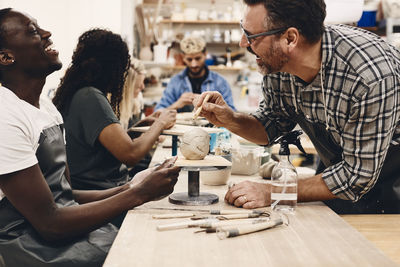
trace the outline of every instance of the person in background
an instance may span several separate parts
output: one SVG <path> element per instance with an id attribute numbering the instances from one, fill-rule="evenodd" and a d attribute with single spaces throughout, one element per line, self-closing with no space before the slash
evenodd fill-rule
<path id="1" fill-rule="evenodd" d="M 152 122 L 150 129 L 139 137 L 133 139 L 121 125 L 119 119 L 121 112 L 121 104 L 125 80 L 130 64 L 128 49 L 126 44 L 119 35 L 103 29 L 93 29 L 83 33 L 80 37 L 72 58 L 72 62 L 56 91 L 53 102 L 63 116 L 66 134 L 66 147 L 72 185 L 73 189 L 107 189 L 127 183 L 130 179 L 128 167 L 132 167 L 145 157 L 152 148 L 162 131 L 173 126 L 176 118 L 176 111 L 167 109 L 160 112 L 159 116 Z M 133 113 L 129 110 L 123 112 Z M 109 94 L 110 101 L 106 98 Z M 132 94 L 129 99 L 133 98 Z"/>
<path id="2" fill-rule="evenodd" d="M 224 99 L 231 108 L 235 111 L 231 89 L 228 83 L 223 77 L 216 73 L 209 70 L 205 63 L 206 57 L 206 43 L 202 38 L 194 36 L 190 36 L 185 38 L 180 42 L 180 46 L 186 68 L 181 72 L 172 77 L 165 90 L 161 99 L 157 104 L 155 108 L 156 111 L 161 109 L 168 108 L 175 109 L 179 112 L 189 112 L 193 111 L 193 107 L 192 103 L 195 96 L 207 91 L 216 91 L 220 92 Z"/>
<path id="3" fill-rule="evenodd" d="M 123 128 L 127 130 L 133 126 L 147 126 L 151 125 L 158 116 L 159 116 L 160 112 L 156 112 L 142 119 L 144 103 L 142 91 L 143 91 L 145 87 L 144 82 L 146 71 L 143 63 L 139 60 L 133 57 L 131 60 L 130 69 L 129 67 L 123 90 L 123 94 L 122 99 L 120 105 L 120 122 Z"/>
<path id="4" fill-rule="evenodd" d="M 50 39 L 51 33 L 39 27 L 37 21 L 28 15 L 8 8 L 0 10 L 0 95 L 0 141 L 0 180 L 0 258 L 6 267 L 32 266 L 83 267 L 101 266 L 116 236 L 118 229 L 109 223 L 114 217 L 146 202 L 166 196 L 172 192 L 179 173 L 179 167 L 173 167 L 173 160 L 165 162 L 160 166 L 142 175 L 138 174 L 132 183 L 110 189 L 84 191 L 71 189 L 68 170 L 63 132 L 63 121 L 61 115 L 51 101 L 41 94 L 48 75 L 61 68 L 58 52 Z"/>
<path id="5" fill-rule="evenodd" d="M 205 116 L 212 124 L 225 127 L 231 131 L 255 143 L 265 145 L 272 144 L 278 137 L 292 131 L 297 123 L 310 138 L 322 161 L 326 168 L 315 176 L 298 181 L 298 201 L 323 201 L 337 213 L 400 213 L 400 52 L 374 34 L 358 28 L 344 25 L 324 25 L 326 7 L 323 0 L 245 0 L 245 14 L 241 25 L 243 34 L 240 45 L 254 54 L 261 73 L 265 75 L 263 82 L 263 100 L 254 114 L 234 113 L 218 93 L 212 93 L 209 102 L 204 104 L 200 115 Z M 225 197 L 228 203 L 246 208 L 254 208 L 270 205 L 271 184 L 244 182 L 231 187 Z M 199 106 L 204 98 L 204 94 L 196 100 L 195 107 Z"/>
<path id="6" fill-rule="evenodd" d="M 129 134 L 132 138 L 136 138 L 141 135 L 128 129 L 132 127 L 149 126 L 153 124 L 155 120 L 157 120 L 161 112 L 160 110 L 142 119 L 144 102 L 142 92 L 145 87 L 144 82 L 146 72 L 144 64 L 139 60 L 135 58 L 132 58 L 124 86 L 122 99 L 120 105 L 120 122 L 123 128 L 129 132 Z M 147 169 L 151 161 L 154 148 L 152 149 L 137 163 L 129 169 L 129 175 L 131 176 L 143 170 Z M 161 136 L 157 139 L 160 140 Z M 109 95 L 108 98 L 111 100 Z"/>

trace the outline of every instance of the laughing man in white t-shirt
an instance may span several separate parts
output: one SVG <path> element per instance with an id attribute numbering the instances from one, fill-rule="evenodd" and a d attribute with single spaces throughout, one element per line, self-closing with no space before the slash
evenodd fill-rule
<path id="1" fill-rule="evenodd" d="M 173 167 L 173 161 L 166 161 L 159 167 L 138 174 L 139 183 L 133 183 L 101 191 L 81 191 L 71 190 L 66 157 L 61 116 L 51 102 L 40 96 L 47 76 L 61 67 L 57 51 L 53 47 L 50 39 L 51 33 L 39 27 L 37 21 L 29 16 L 11 9 L 0 9 L 0 16 L 0 110 L 0 260 L 7 266 L 101 266 L 105 258 L 118 230 L 108 222 L 122 213 L 146 202 L 170 194 L 176 182 L 179 171 L 179 167 Z"/>

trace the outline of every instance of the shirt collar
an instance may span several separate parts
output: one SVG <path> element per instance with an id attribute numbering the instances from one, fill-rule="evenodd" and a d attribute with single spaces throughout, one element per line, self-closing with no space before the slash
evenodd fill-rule
<path id="1" fill-rule="evenodd" d="M 323 68 L 329 64 L 330 64 L 331 61 L 333 57 L 335 45 L 335 41 L 331 30 L 331 26 L 327 25 L 329 26 L 325 26 L 325 28 L 322 39 L 322 62 Z"/>
<path id="2" fill-rule="evenodd" d="M 319 72 L 323 71 L 324 82 L 326 81 L 326 77 L 327 75 L 326 71 L 327 67 L 330 63 L 333 57 L 334 51 L 334 39 L 332 35 L 331 28 L 330 26 L 325 26 L 325 29 L 323 34 L 321 43 L 322 61 L 322 70 L 321 68 L 317 75 L 311 83 L 307 85 L 302 85 L 300 81 L 295 81 L 296 85 L 297 85 L 301 88 L 300 90 L 304 92 L 311 91 L 321 91 L 321 73 Z"/>

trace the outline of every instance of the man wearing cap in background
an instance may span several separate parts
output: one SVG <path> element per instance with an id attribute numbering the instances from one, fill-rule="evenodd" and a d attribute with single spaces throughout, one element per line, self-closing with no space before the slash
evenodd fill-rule
<path id="1" fill-rule="evenodd" d="M 187 67 L 181 72 L 172 77 L 165 90 L 161 99 L 154 109 L 170 108 L 177 109 L 178 112 L 190 112 L 194 109 L 192 103 L 196 94 L 200 94 L 206 91 L 219 91 L 228 105 L 235 110 L 233 102 L 232 93 L 229 84 L 221 75 L 209 70 L 205 64 L 206 56 L 206 43 L 201 37 L 190 36 L 183 39 L 180 44 L 183 56 L 183 61 Z"/>

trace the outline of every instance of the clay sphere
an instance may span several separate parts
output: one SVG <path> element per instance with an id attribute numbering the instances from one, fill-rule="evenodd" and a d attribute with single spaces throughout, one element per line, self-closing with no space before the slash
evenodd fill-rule
<path id="1" fill-rule="evenodd" d="M 209 147 L 210 137 L 208 133 L 204 130 L 199 128 L 195 128 L 185 132 L 182 137 L 180 146 L 180 150 L 182 154 L 186 159 L 191 160 L 199 160 L 203 159 L 207 155 L 209 151 Z"/>

